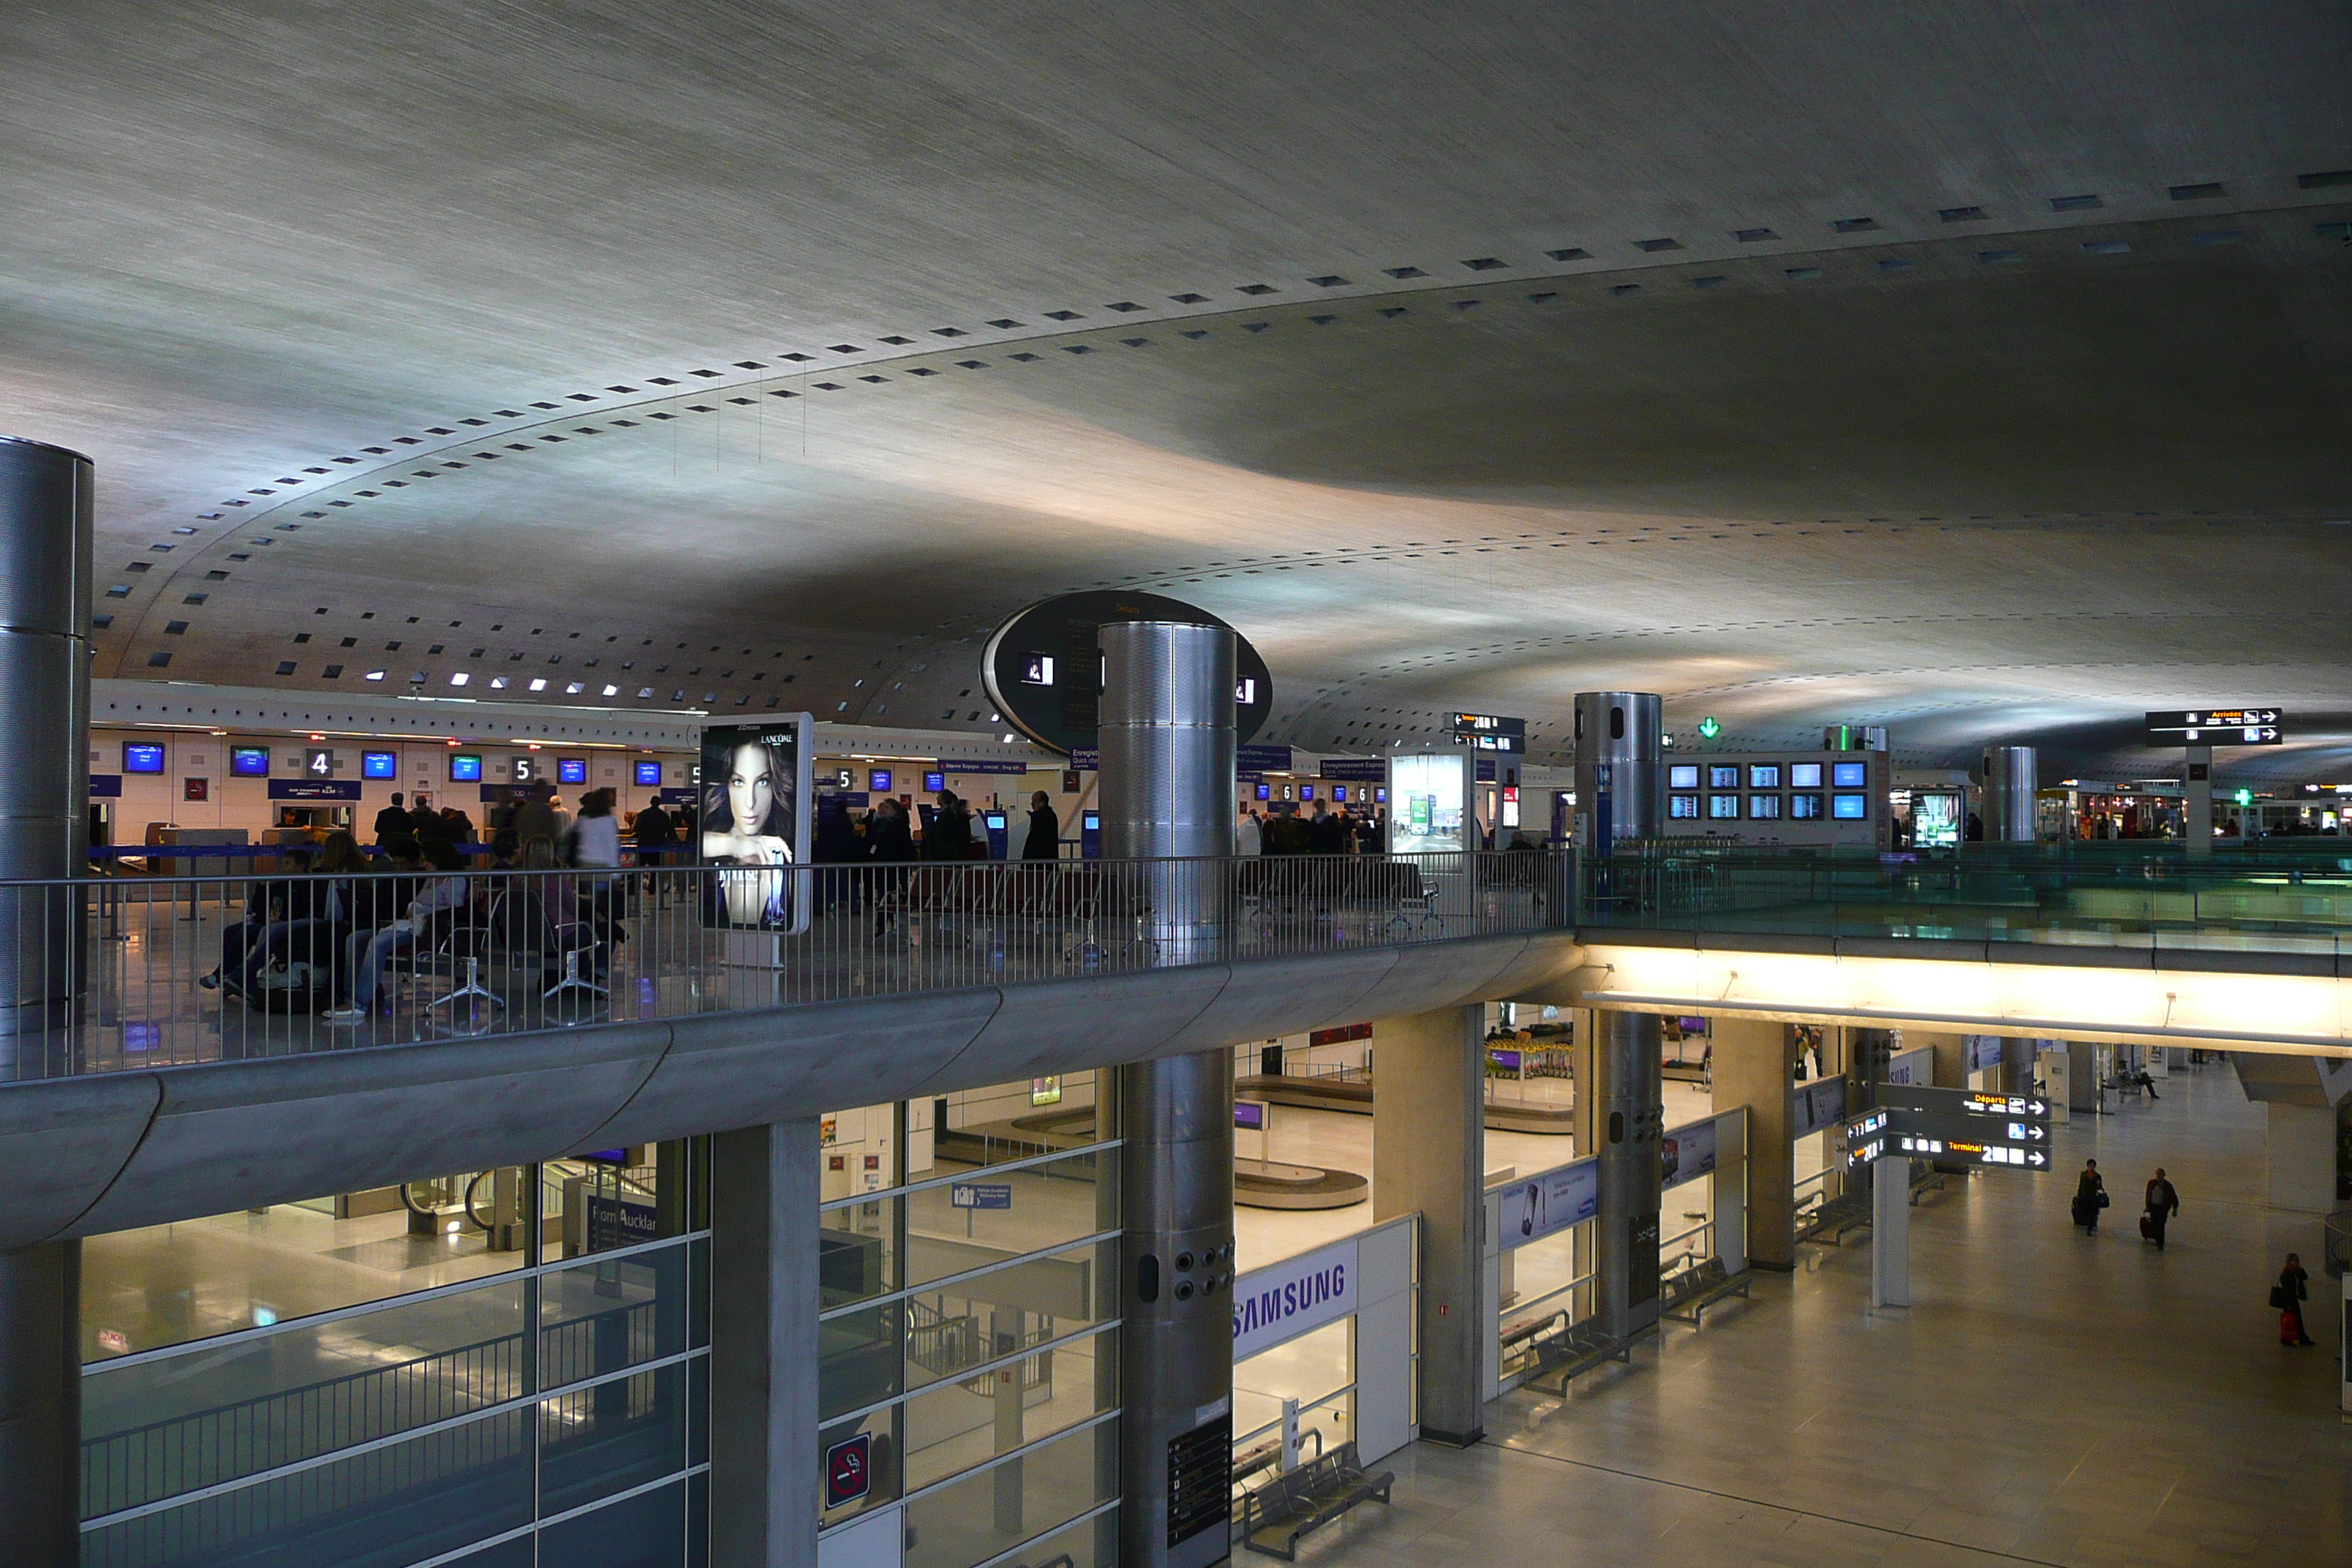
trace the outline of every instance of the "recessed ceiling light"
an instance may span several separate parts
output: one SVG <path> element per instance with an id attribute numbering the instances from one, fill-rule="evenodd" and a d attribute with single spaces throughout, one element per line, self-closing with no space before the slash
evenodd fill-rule
<path id="1" fill-rule="evenodd" d="M 533 692 L 543 691 L 549 683 L 545 678 L 534 678 L 529 684 L 528 689 Z"/>

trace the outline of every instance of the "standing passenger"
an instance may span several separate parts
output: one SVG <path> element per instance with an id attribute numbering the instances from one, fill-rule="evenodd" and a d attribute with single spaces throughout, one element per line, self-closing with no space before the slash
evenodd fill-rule
<path id="1" fill-rule="evenodd" d="M 2146 1186 L 2145 1204 L 2147 1238 L 2160 1250 L 2165 1248 L 2167 1226 L 2170 1217 L 2179 1211 L 2180 1205 L 2176 1190 L 2167 1178 L 2165 1170 L 2159 1167 Z"/>
<path id="2" fill-rule="evenodd" d="M 1235 826 L 1234 854 L 1243 857 L 1255 857 L 1263 852 L 1263 833 L 1258 819 L 1250 806 L 1244 805 L 1239 807 L 1239 820 Z"/>
<path id="3" fill-rule="evenodd" d="M 1024 860 L 1054 860 L 1059 858 L 1059 820 L 1045 792 L 1039 790 L 1032 793 L 1027 831 L 1021 856 Z"/>
<path id="4" fill-rule="evenodd" d="M 2299 1348 L 2316 1343 L 2308 1335 L 2303 1314 L 2303 1302 L 2308 1298 L 2307 1277 L 2297 1254 L 2289 1253 L 2271 1297 L 2272 1305 L 2280 1310 L 2280 1339 L 2282 1345 Z"/>

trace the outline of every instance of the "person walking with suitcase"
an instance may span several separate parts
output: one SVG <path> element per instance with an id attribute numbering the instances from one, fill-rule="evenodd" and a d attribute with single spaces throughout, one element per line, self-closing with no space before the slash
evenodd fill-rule
<path id="1" fill-rule="evenodd" d="M 2074 1222 L 2091 1235 L 2095 1235 L 2100 1211 L 2108 1205 L 2109 1198 L 2095 1160 L 2087 1160 L 2078 1178 L 2078 1186 L 2071 1206 Z"/>
<path id="2" fill-rule="evenodd" d="M 2145 1208 L 2141 1222 L 2143 1238 L 2153 1242 L 2158 1251 L 2165 1248 L 2167 1226 L 2170 1217 L 2179 1211 L 2180 1205 L 2177 1192 L 2167 1177 L 2165 1170 L 2159 1166 L 2146 1187 Z"/>

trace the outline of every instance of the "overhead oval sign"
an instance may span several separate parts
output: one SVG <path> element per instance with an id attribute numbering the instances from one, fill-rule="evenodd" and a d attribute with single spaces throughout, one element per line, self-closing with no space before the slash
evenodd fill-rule
<path id="1" fill-rule="evenodd" d="M 1102 672 L 1097 634 L 1101 625 L 1129 621 L 1168 621 L 1233 628 L 1219 617 L 1192 605 L 1162 595 L 1111 591 L 1089 591 L 1060 595 L 1033 604 L 1007 619 L 990 638 L 982 657 L 983 685 L 994 707 L 1015 730 L 1040 744 L 1066 754 L 1096 746 Z M 1236 743 L 1247 743 L 1263 727 L 1271 707 L 1271 677 L 1265 661 L 1244 637 L 1235 630 Z"/>

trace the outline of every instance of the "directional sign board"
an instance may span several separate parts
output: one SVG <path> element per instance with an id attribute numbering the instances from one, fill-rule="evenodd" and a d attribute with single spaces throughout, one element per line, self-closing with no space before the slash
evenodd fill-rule
<path id="1" fill-rule="evenodd" d="M 1012 1185 L 1008 1183 L 957 1183 L 950 1185 L 950 1208 L 982 1210 L 1009 1210 L 1012 1205 Z"/>
<path id="2" fill-rule="evenodd" d="M 1849 1164 L 1861 1165 L 1889 1155 L 2044 1171 L 2051 1166 L 2049 1102 L 2032 1095 L 2009 1095 L 1911 1085 L 1876 1084 L 1879 1108 L 1846 1123 Z"/>
<path id="3" fill-rule="evenodd" d="M 2282 745 L 2284 739 L 2283 713 L 2275 707 L 2241 706 L 2183 710 L 2152 711 L 2146 713 L 2146 730 L 2149 743 L 2204 746 Z"/>

